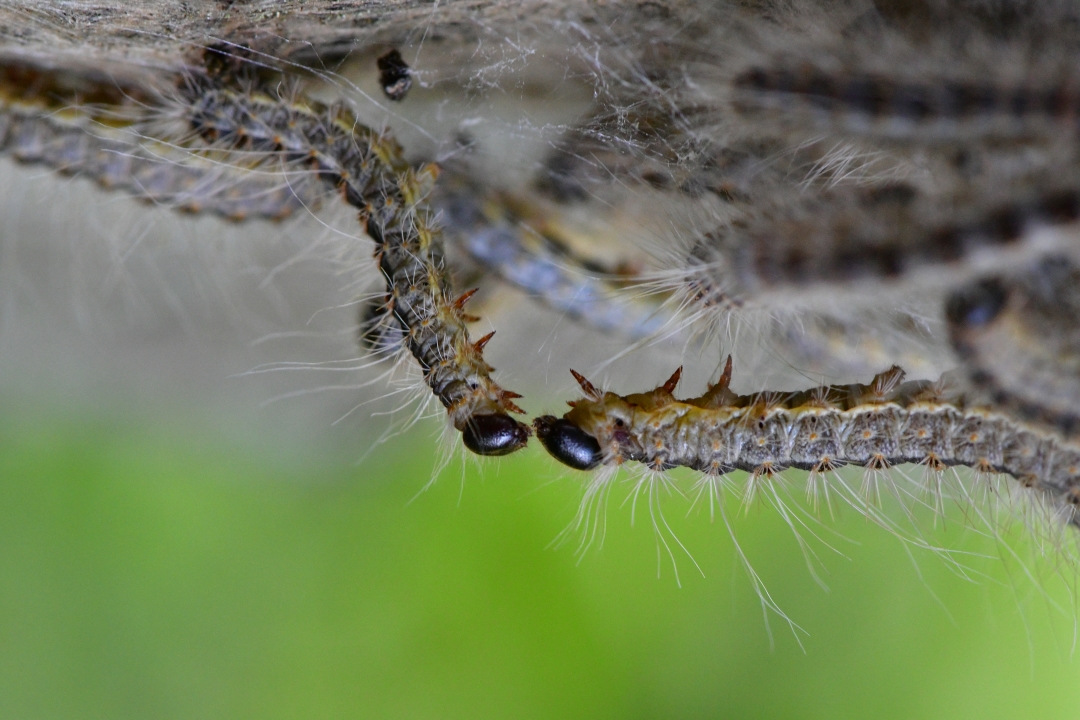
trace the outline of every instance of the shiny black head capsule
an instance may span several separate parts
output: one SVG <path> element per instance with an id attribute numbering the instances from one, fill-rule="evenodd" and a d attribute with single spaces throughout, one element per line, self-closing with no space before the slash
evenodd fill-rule
<path id="1" fill-rule="evenodd" d="M 552 456 L 569 467 L 580 470 L 589 470 L 600 464 L 602 457 L 601 449 L 598 441 L 565 418 L 557 418 L 551 415 L 538 417 L 534 422 L 537 437 Z"/>
<path id="2" fill-rule="evenodd" d="M 499 456 L 511 453 L 525 446 L 530 433 L 528 427 L 505 414 L 484 414 L 471 417 L 462 432 L 462 438 L 466 447 L 474 453 L 485 456 Z"/>
<path id="3" fill-rule="evenodd" d="M 411 87 L 412 83 L 411 70 L 397 49 L 393 49 L 377 59 L 377 67 L 380 73 L 379 82 L 384 92 L 389 99 L 395 101 L 403 100 Z"/>
<path id="4" fill-rule="evenodd" d="M 1008 290 L 999 278 L 990 277 L 971 284 L 953 293 L 948 299 L 946 305 L 946 316 L 951 326 L 963 328 L 975 328 L 985 326 L 994 320 L 1004 308 L 1008 298 Z"/>

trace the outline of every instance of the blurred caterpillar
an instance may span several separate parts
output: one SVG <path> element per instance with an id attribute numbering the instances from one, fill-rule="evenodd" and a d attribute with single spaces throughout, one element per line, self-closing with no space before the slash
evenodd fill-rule
<path id="1" fill-rule="evenodd" d="M 976 193 L 966 198 L 928 198 L 903 185 L 828 191 L 790 204 L 756 209 L 753 217 L 733 223 L 700 240 L 691 253 L 700 257 L 686 291 L 696 297 L 715 295 L 767 305 L 793 302 L 812 308 L 816 296 L 827 296 L 826 303 L 834 307 L 842 296 L 845 302 L 867 304 L 875 298 L 865 290 L 872 286 L 898 294 L 941 287 L 943 282 L 958 283 L 978 272 L 1007 267 L 1053 252 L 1080 253 L 1080 242 L 1070 235 L 1056 236 L 1038 232 L 1043 229 L 1070 225 L 1080 219 L 1080 187 L 1060 177 L 1052 186 L 1041 188 L 1007 188 L 1012 192 Z"/>
<path id="2" fill-rule="evenodd" d="M 781 60 L 770 67 L 756 66 L 739 73 L 733 80 L 736 108 L 750 115 L 778 110 L 786 123 L 809 119 L 829 128 L 840 127 L 849 132 L 896 139 L 918 138 L 922 141 L 969 139 L 981 136 L 1013 137 L 1034 136 L 1058 132 L 1075 133 L 1075 119 L 1080 106 L 1077 82 L 1068 66 L 1041 68 L 1035 84 L 1028 77 L 997 83 L 966 77 L 908 78 L 816 67 L 805 62 L 786 64 Z"/>
<path id="3" fill-rule="evenodd" d="M 951 340 L 962 361 L 961 369 L 974 389 L 987 401 L 1030 422 L 1040 423 L 1075 441 L 1080 431 L 1080 289 L 1080 269 L 1075 261 L 1065 256 L 1051 254 L 1011 272 L 979 277 L 953 291 L 947 301 L 946 312 Z"/>
<path id="4" fill-rule="evenodd" d="M 150 104 L 150 89 L 52 72 L 18 64 L 0 65 L 0 149 L 22 163 L 46 165 L 63 174 L 91 178 L 104 188 L 122 190 L 142 200 L 193 213 L 213 213 L 235 221 L 258 218 L 281 220 L 304 208 L 317 208 L 322 197 L 308 172 L 283 173 L 281 169 L 252 166 L 228 154 L 166 141 L 162 136 L 160 108 Z"/>

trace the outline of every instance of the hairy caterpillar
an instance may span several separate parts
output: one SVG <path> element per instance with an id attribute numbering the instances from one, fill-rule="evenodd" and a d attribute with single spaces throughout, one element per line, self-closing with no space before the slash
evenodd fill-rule
<path id="1" fill-rule="evenodd" d="M 808 141 L 806 129 L 763 127 L 739 114 L 717 119 L 729 105 L 708 95 L 717 68 L 744 67 L 744 45 L 712 43 L 742 21 L 709 24 L 720 15 L 715 8 L 699 7 L 685 13 L 665 7 L 665 12 L 640 25 L 664 30 L 649 47 L 628 49 L 622 39 L 582 22 L 553 23 L 596 50 L 571 56 L 598 60 L 572 66 L 595 70 L 597 106 L 587 112 L 591 141 L 612 152 L 591 165 L 600 171 L 584 185 L 571 167 L 564 178 L 575 200 L 608 202 L 608 195 L 592 192 L 606 178 L 613 196 L 635 203 L 640 187 L 621 187 L 627 177 L 701 201 L 700 215 L 712 226 L 698 237 L 701 251 L 676 258 L 678 282 L 689 281 L 696 305 L 742 299 L 778 287 L 817 284 L 828 294 L 843 290 L 847 281 L 951 269 L 948 262 L 985 250 L 1025 243 L 1032 226 L 1072 222 L 1077 212 L 1066 175 L 1064 191 L 1043 179 L 1058 166 L 1039 157 L 1012 175 L 997 195 L 986 193 L 1002 166 L 1000 146 L 985 150 L 995 168 L 972 181 L 952 158 L 924 157 L 926 142 L 887 143 L 872 163 L 866 157 L 879 150 L 866 141 L 889 133 L 853 133 L 841 102 L 851 100 L 856 112 L 929 117 L 955 106 L 954 116 L 979 123 L 1002 109 L 1059 137 L 1072 104 L 1066 96 L 1047 116 L 1048 93 L 1067 84 L 1044 83 L 1031 92 L 1031 111 L 1018 114 L 987 88 L 1013 88 L 999 79 L 953 86 L 939 75 L 893 93 L 888 74 L 843 75 L 815 62 L 826 52 L 810 43 L 794 67 L 810 67 L 814 83 L 757 81 L 749 74 L 725 78 L 722 87 L 736 89 L 736 97 L 767 105 L 798 121 L 801 110 L 786 110 L 818 92 L 830 102 L 828 128 L 858 136 L 859 143 L 835 151 L 822 140 Z M 392 291 L 383 308 L 383 327 L 402 334 L 469 446 L 497 452 L 524 444 L 526 429 L 509 418 L 513 398 L 492 382 L 478 346 L 468 339 L 463 311 L 450 293 L 446 267 L 430 208 L 431 171 L 407 167 L 396 144 L 358 125 L 349 113 L 266 90 L 259 83 L 230 87 L 196 73 L 180 89 L 180 103 L 169 107 L 189 135 L 172 139 L 197 164 L 201 153 L 224 153 L 227 163 L 258 169 L 276 168 L 341 191 L 347 203 L 364 211 L 368 232 L 381 247 L 380 264 Z M 499 273 L 525 256 L 502 234 L 498 245 L 476 246 L 474 256 Z M 296 31 L 297 44 L 288 48 L 274 40 L 242 61 L 272 66 L 300 46 L 303 32 Z M 741 9 L 761 24 L 798 30 L 798 15 Z M 824 241 L 808 249 L 782 243 L 809 227 Z M 916 200 L 943 190 L 940 213 L 928 218 Z M 877 316 L 847 315 L 839 328 L 874 323 Z M 869 83 L 869 97 L 891 93 L 883 102 L 867 104 L 855 90 Z M 578 148 L 561 152 L 562 160 L 598 160 Z M 558 278 L 536 289 L 557 296 L 567 285 Z M 717 231 L 716 211 L 721 226 L 751 238 L 746 244 Z M 727 223 L 733 211 L 750 208 L 749 221 Z M 560 307 L 589 317 L 575 298 Z M 477 430 L 473 418 L 491 418 L 492 431 Z M 363 33 L 353 27 L 334 37 L 353 41 Z M 877 35 L 852 33 L 859 43 L 870 47 Z M 342 46 L 313 44 L 314 54 Z M 807 337 L 795 334 L 787 342 L 794 346 Z M 525 287 L 536 279 L 529 273 L 519 281 Z M 547 169 L 568 168 L 554 160 Z M 793 288 L 801 301 L 806 287 Z M 1034 176 L 1035 193 L 1024 182 Z M 684 37 L 673 30 L 691 28 Z"/>
<path id="2" fill-rule="evenodd" d="M 877 188 L 851 188 L 833 191 L 732 224 L 701 241 L 690 252 L 700 257 L 688 291 L 697 296 L 712 293 L 745 300 L 802 288 L 821 288 L 833 295 L 850 283 L 884 281 L 894 286 L 906 282 L 916 286 L 933 286 L 944 274 L 971 273 L 973 268 L 1014 265 L 1018 257 L 1038 255 L 1054 248 L 1075 252 L 1076 240 L 1068 234 L 1055 238 L 1053 247 L 1039 229 L 1075 223 L 1080 215 L 1080 193 L 1067 186 L 1013 193 L 1008 202 L 994 204 L 984 197 L 947 203 L 938 198 L 923 202 L 911 187 L 896 185 Z"/>
<path id="3" fill-rule="evenodd" d="M 872 74 L 832 72 L 803 63 L 793 66 L 776 65 L 752 67 L 735 76 L 732 85 L 736 92 L 734 107 L 749 115 L 765 110 L 777 110 L 786 122 L 809 119 L 827 127 L 886 138 L 929 140 L 970 140 L 976 136 L 1030 137 L 1059 132 L 1075 133 L 1075 118 L 1080 105 L 1077 83 L 1067 68 L 1042 70 L 1041 78 L 1058 76 L 1057 82 L 1032 84 L 1029 77 L 1006 84 L 965 78 L 905 79 Z"/>
<path id="4" fill-rule="evenodd" d="M 364 127 L 342 107 L 328 108 L 316 103 L 286 104 L 279 98 L 253 93 L 243 94 L 195 80 L 185 90 L 191 95 L 191 127 L 207 141 L 262 152 L 281 153 L 285 162 L 306 161 L 321 180 L 338 188 L 348 204 L 361 210 L 361 220 L 376 245 L 376 260 L 388 284 L 387 311 L 406 332 L 407 347 L 423 369 L 426 382 L 445 407 L 468 449 L 482 455 L 500 455 L 515 451 L 527 443 L 528 427 L 510 417 L 510 412 L 522 412 L 511 400 L 520 396 L 498 386 L 490 376 L 491 369 L 481 355 L 492 334 L 472 342 L 465 324 L 472 319 L 463 309 L 471 293 L 453 299 L 437 226 L 425 202 L 438 171 L 432 164 L 416 172 L 406 162 L 395 140 Z"/>
<path id="5" fill-rule="evenodd" d="M 973 386 L 991 402 L 1025 418 L 1055 428 L 1068 437 L 1075 437 L 1080 429 L 1080 322 L 1080 269 L 1073 259 L 1058 255 L 1049 255 L 1011 273 L 980 277 L 952 292 L 945 306 L 951 340 L 963 362 L 962 368 Z"/>
<path id="6" fill-rule="evenodd" d="M 46 111 L 24 112 L 20 106 L 7 109 L 7 147 L 23 162 L 41 162 L 67 172 L 83 172 L 104 185 L 124 186 L 142 198 L 167 200 L 191 210 L 209 209 L 236 219 L 260 215 L 277 219 L 318 196 L 305 184 L 318 181 L 340 191 L 346 203 L 361 210 L 361 221 L 376 244 L 376 258 L 388 285 L 387 310 L 405 331 L 406 344 L 424 371 L 425 380 L 445 407 L 468 448 L 480 454 L 506 454 L 526 444 L 528 428 L 508 415 L 520 411 L 511 400 L 519 396 L 498 386 L 490 377 L 491 368 L 483 361 L 482 352 L 491 335 L 473 343 L 465 326 L 472 318 L 463 311 L 469 292 L 454 300 L 443 256 L 438 227 L 425 203 L 438 170 L 433 164 L 416 171 L 407 164 L 395 140 L 359 124 L 345 108 L 297 102 L 252 90 L 231 89 L 211 75 L 189 74 L 180 86 L 184 102 L 171 105 L 172 119 L 187 123 L 194 137 L 178 139 L 176 145 L 189 148 L 198 137 L 205 143 L 194 150 L 237 153 L 256 166 L 306 167 L 307 172 L 294 191 L 275 176 L 276 195 L 258 186 L 253 198 L 248 185 L 239 186 L 240 193 L 223 192 L 212 173 L 212 193 L 198 187 L 208 176 L 196 163 L 178 172 L 160 163 L 151 150 L 132 150 L 117 141 L 87 139 L 85 128 L 58 126 Z"/>
<path id="7" fill-rule="evenodd" d="M 58 74 L 14 64 L 0 66 L 0 149 L 23 163 L 44 165 L 64 174 L 90 178 L 106 189 L 121 189 L 141 199 L 192 213 L 213 213 L 235 221 L 256 218 L 281 220 L 304 208 L 318 207 L 321 195 L 307 174 L 296 173 L 284 180 L 281 172 L 237 171 L 234 158 L 217 157 L 203 149 L 183 147 L 155 137 L 159 121 L 146 89 L 123 87 L 100 80 L 90 83 L 86 78 L 66 77 L 73 88 L 60 85 Z"/>
<path id="8" fill-rule="evenodd" d="M 92 178 L 105 189 L 121 189 L 140 199 L 192 213 L 213 213 L 235 221 L 257 218 L 281 220 L 301 210 L 319 206 L 319 194 L 308 189 L 308 179 L 301 177 L 286 185 L 279 178 L 261 179 L 240 175 L 211 162 L 200 163 L 199 157 L 179 157 L 166 146 L 133 145 L 127 138 L 112 140 L 90 132 L 84 127 L 62 125 L 51 117 L 29 112 L 8 111 L 0 136 L 0 147 L 21 163 L 46 165 L 62 173 Z"/>
<path id="9" fill-rule="evenodd" d="M 679 401 L 673 395 L 681 373 L 681 368 L 656 390 L 624 396 L 601 391 L 575 372 L 586 397 L 561 418 L 542 416 L 535 420 L 536 434 L 551 455 L 573 469 L 588 470 L 598 466 L 638 462 L 655 471 L 684 466 L 715 477 L 737 470 L 747 471 L 757 478 L 767 478 L 792 467 L 823 476 L 844 465 L 859 465 L 872 472 L 906 463 L 917 463 L 934 473 L 959 464 L 984 473 L 1003 473 L 1050 500 L 1074 522 L 1073 506 L 1080 504 L 1080 448 L 1053 433 L 1023 428 L 1007 416 L 987 408 L 966 406 L 961 398 L 948 398 L 942 384 L 922 381 L 903 383 L 904 371 L 894 366 L 864 385 L 826 386 L 790 393 L 768 392 L 745 396 L 729 391 L 732 366 L 730 356 L 720 379 L 702 397 Z"/>
<path id="10" fill-rule="evenodd" d="M 592 328 L 631 340 L 638 340 L 658 335 L 671 321 L 669 314 L 655 303 L 627 298 L 611 280 L 614 272 L 574 253 L 543 227 L 536 229 L 512 206 L 524 204 L 522 200 L 484 191 L 461 174 L 447 173 L 437 186 L 432 196 L 432 205 L 439 210 L 444 232 L 469 258 L 511 285 L 522 290 L 538 301 Z"/>
<path id="11" fill-rule="evenodd" d="M 61 173 L 94 179 L 102 188 L 123 190 L 137 198 L 190 213 L 215 213 L 235 222 L 252 219 L 282 220 L 300 211 L 318 209 L 327 192 L 308 171 L 265 167 L 234 168 L 235 159 L 212 156 L 206 149 L 179 146 L 152 138 L 154 116 L 141 107 L 127 109 L 112 105 L 50 107 L 35 97 L 28 100 L 8 99 L 0 125 L 0 149 L 23 163 L 45 165 Z M 601 330 L 636 339 L 654 334 L 664 325 L 664 317 L 646 303 L 613 303 L 614 288 L 597 277 L 598 268 L 588 267 L 572 255 L 528 245 L 521 230 L 508 220 L 488 221 L 470 193 L 442 190 L 430 201 L 441 222 L 471 258 L 494 271 L 501 279 L 537 296 L 545 302 Z M 7 88 L 10 96 L 27 84 L 25 77 Z M 32 71 L 9 67 L 7 75 L 24 75 Z M 55 94 L 50 99 L 55 105 L 60 98 Z"/>

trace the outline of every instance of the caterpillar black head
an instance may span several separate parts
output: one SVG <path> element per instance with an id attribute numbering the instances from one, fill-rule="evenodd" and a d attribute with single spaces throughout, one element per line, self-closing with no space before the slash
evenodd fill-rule
<path id="1" fill-rule="evenodd" d="M 953 329 L 976 328 L 988 325 L 999 315 L 1004 308 L 1008 299 L 1008 289 L 1000 278 L 992 277 L 979 280 L 953 293 L 948 299 L 946 305 L 946 317 Z"/>
<path id="2" fill-rule="evenodd" d="M 389 99 L 395 101 L 403 100 L 411 87 L 412 83 L 412 72 L 397 49 L 392 49 L 377 59 L 377 66 L 380 73 L 379 82 L 384 92 Z"/>
<path id="3" fill-rule="evenodd" d="M 466 447 L 475 454 L 486 456 L 499 456 L 509 454 L 525 446 L 530 434 L 529 428 L 506 414 L 495 413 L 471 416 L 462 431 L 462 438 Z"/>
<path id="4" fill-rule="evenodd" d="M 580 470 L 589 470 L 599 465 L 602 460 L 602 452 L 598 441 L 569 420 L 548 415 L 536 418 L 534 422 L 537 437 L 552 456 L 569 467 Z"/>

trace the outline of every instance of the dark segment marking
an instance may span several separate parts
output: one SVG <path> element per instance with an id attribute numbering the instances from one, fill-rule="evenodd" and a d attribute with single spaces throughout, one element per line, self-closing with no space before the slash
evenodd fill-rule
<path id="1" fill-rule="evenodd" d="M 732 86 L 741 93 L 735 99 L 735 107 L 743 112 L 773 109 L 796 111 L 801 102 L 815 114 L 828 117 L 844 116 L 863 121 L 848 128 L 870 133 L 899 134 L 917 141 L 922 139 L 916 129 L 934 123 L 937 131 L 949 134 L 974 131 L 1012 135 L 1030 132 L 1035 124 L 1063 125 L 1074 132 L 1080 104 L 1080 94 L 1075 83 L 1066 78 L 1050 86 L 1020 86 L 972 80 L 941 79 L 937 82 L 910 81 L 881 74 L 832 72 L 804 64 L 795 70 L 785 67 L 752 67 L 736 75 Z M 887 120 L 901 120 L 901 124 L 888 125 Z"/>
<path id="2" fill-rule="evenodd" d="M 691 267 L 700 268 L 690 279 L 697 284 L 706 279 L 738 300 L 751 300 L 757 292 L 785 286 L 806 286 L 817 283 L 840 284 L 869 279 L 898 280 L 910 274 L 958 262 L 978 252 L 1010 249 L 1025 241 L 1036 227 L 1074 224 L 1080 215 L 1080 189 L 1070 187 L 1037 189 L 1026 193 L 1027 197 L 982 207 L 968 200 L 957 203 L 959 207 L 945 207 L 935 198 L 921 196 L 903 185 L 875 189 L 837 188 L 808 199 L 798 199 L 794 207 L 779 205 L 759 211 L 755 218 L 708 233 L 704 239 L 721 238 L 706 245 L 704 241 L 696 243 L 689 259 Z"/>

